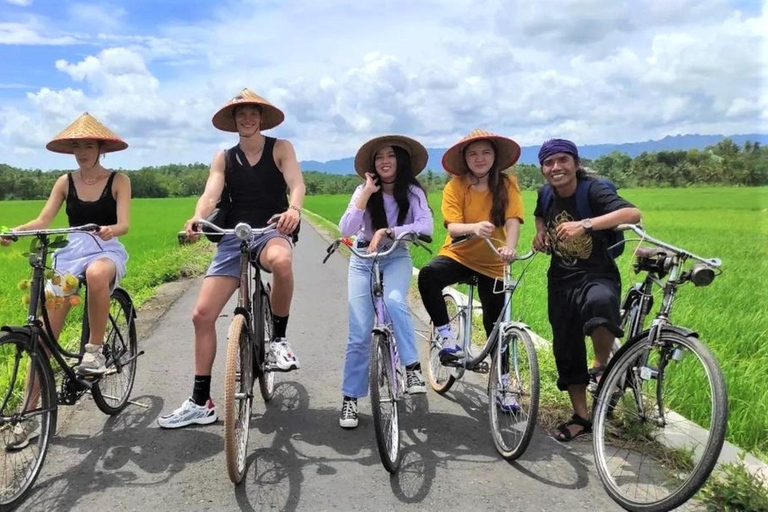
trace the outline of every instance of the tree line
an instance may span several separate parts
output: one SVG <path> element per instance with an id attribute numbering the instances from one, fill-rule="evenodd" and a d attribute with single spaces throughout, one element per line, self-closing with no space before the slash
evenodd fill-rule
<path id="1" fill-rule="evenodd" d="M 628 154 L 616 151 L 593 160 L 583 160 L 581 164 L 599 175 L 611 179 L 618 187 L 683 187 L 705 185 L 757 186 L 768 185 L 768 148 L 748 141 L 741 147 L 729 139 L 725 139 L 702 150 L 645 152 L 632 159 Z M 154 198 L 199 196 L 202 192 L 208 175 L 208 165 L 200 163 L 144 167 L 137 170 L 121 170 L 130 176 L 133 197 Z M 0 200 L 46 199 L 55 182 L 67 170 L 23 170 L 0 163 Z M 338 175 L 309 170 L 303 171 L 307 194 L 351 194 L 362 181 L 356 174 Z M 539 166 L 522 164 L 512 169 L 522 189 L 534 189 L 544 183 Z M 422 184 L 430 191 L 440 190 L 451 176 L 441 170 L 428 169 L 418 176 Z"/>

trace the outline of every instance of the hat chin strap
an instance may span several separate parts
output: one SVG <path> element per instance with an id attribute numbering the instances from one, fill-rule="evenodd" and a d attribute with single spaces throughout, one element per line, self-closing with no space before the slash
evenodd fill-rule
<path id="1" fill-rule="evenodd" d="M 480 180 L 484 178 L 490 174 L 492 170 L 493 169 L 489 169 L 487 172 L 481 175 L 477 175 L 470 170 L 470 173 L 475 179 Z"/>

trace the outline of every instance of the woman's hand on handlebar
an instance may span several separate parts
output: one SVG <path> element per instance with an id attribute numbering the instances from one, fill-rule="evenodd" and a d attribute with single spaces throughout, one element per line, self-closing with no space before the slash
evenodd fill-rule
<path id="1" fill-rule="evenodd" d="M 386 236 L 386 230 L 387 229 L 383 228 L 376 231 L 373 236 L 369 244 L 367 251 L 370 254 L 376 252 L 381 241 L 384 236 Z"/>
<path id="2" fill-rule="evenodd" d="M 497 251 L 501 260 L 505 263 L 509 263 L 514 260 L 517 254 L 515 249 L 505 245 L 498 248 Z"/>

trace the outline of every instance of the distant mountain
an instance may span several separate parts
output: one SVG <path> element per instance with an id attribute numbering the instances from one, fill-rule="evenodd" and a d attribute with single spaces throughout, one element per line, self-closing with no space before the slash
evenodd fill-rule
<path id="1" fill-rule="evenodd" d="M 703 149 L 725 139 L 724 135 L 695 135 L 686 135 L 667 136 L 660 140 L 614 144 L 608 144 L 586 145 L 579 147 L 580 155 L 585 158 L 594 159 L 615 151 L 620 151 L 634 157 L 644 152 L 655 152 L 665 150 L 676 150 Z M 335 174 L 354 174 L 354 156 L 325 162 L 310 160 L 301 162 L 301 169 L 307 171 L 317 171 Z M 745 134 L 727 136 L 740 146 L 747 141 L 768 144 L 768 134 Z M 447 148 L 428 148 L 429 160 L 428 168 L 436 171 L 442 170 L 441 159 Z M 537 157 L 539 146 L 527 146 L 522 148 L 520 163 L 538 165 Z"/>

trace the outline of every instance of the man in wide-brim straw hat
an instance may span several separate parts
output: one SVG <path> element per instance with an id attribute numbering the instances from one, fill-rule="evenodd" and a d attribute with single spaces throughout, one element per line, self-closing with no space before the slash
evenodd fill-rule
<path id="1" fill-rule="evenodd" d="M 503 276 L 504 266 L 514 258 L 523 216 L 522 198 L 515 177 L 502 171 L 514 165 L 520 156 L 520 147 L 514 140 L 482 130 L 473 130 L 447 150 L 442 159 L 445 170 L 454 176 L 444 188 L 441 208 L 448 233 L 444 244 L 437 257 L 420 270 L 418 281 L 422 299 L 442 341 L 440 357 L 443 364 L 454 365 L 465 357 L 458 335 L 451 327 L 442 292 L 444 287 L 473 277 L 477 278 L 485 331 L 489 336 L 504 304 L 504 295 L 493 293 L 495 280 Z M 507 393 L 503 386 L 496 393 L 496 407 L 505 412 L 514 412 L 520 408 L 512 393 Z M 475 238 L 459 245 L 452 246 L 452 238 L 473 234 Z M 502 382 L 509 383 L 508 368 L 502 362 Z M 492 239 L 497 251 L 492 251 L 483 239 Z"/>
<path id="2" fill-rule="evenodd" d="M 300 224 L 300 215 L 305 193 L 305 186 L 292 144 L 288 141 L 263 135 L 261 131 L 277 127 L 284 119 L 284 113 L 267 100 L 245 88 L 214 114 L 212 123 L 218 129 L 239 134 L 239 144 L 215 155 L 205 189 L 197 204 L 194 214 L 185 225 L 187 236 L 193 240 L 198 236 L 194 228 L 197 221 L 210 216 L 221 198 L 230 207 L 223 227 L 231 228 L 243 221 L 255 228 L 265 227 L 273 217 L 277 217 L 277 230 L 253 238 L 251 249 L 255 260 L 262 269 L 273 274 L 271 300 L 273 315 L 271 353 L 276 365 L 283 371 L 299 369 L 299 362 L 286 340 L 286 329 L 293 292 L 292 239 Z M 210 395 L 211 372 L 216 352 L 215 322 L 226 303 L 239 286 L 240 241 L 235 236 L 224 236 L 218 243 L 217 251 L 204 279 L 193 314 L 195 333 L 195 377 L 192 395 L 180 408 L 158 419 L 159 426 L 166 428 L 178 428 L 193 424 L 208 424 L 217 421 L 217 413 Z"/>
<path id="3" fill-rule="evenodd" d="M 56 284 L 64 275 L 85 276 L 87 283 L 87 312 L 90 329 L 82 360 L 76 369 L 79 374 L 101 375 L 108 371 L 102 348 L 108 320 L 111 292 L 125 274 L 128 255 L 118 237 L 128 232 L 131 193 L 130 182 L 127 175 L 104 169 L 100 161 L 100 154 L 125 150 L 128 146 L 123 140 L 88 113 L 84 113 L 49 142 L 46 147 L 53 152 L 75 155 L 78 166 L 77 170 L 63 175 L 56 180 L 48 200 L 37 218 L 14 228 L 13 230 L 35 230 L 48 228 L 64 204 L 69 226 L 74 227 L 89 224 L 99 225 L 99 230 L 93 233 L 70 233 L 67 246 L 54 251 L 52 265 L 58 278 L 48 282 L 45 293 L 54 295 L 46 300 L 46 307 L 54 337 L 58 337 L 71 306 L 79 303 L 76 289 Z M 40 418 L 33 416 L 15 426 L 5 445 L 6 451 L 21 450 L 40 434 Z M 35 408 L 39 398 L 39 386 L 33 384 L 27 402 L 29 408 Z M 10 239 L 0 239 L 0 245 L 9 245 Z"/>

